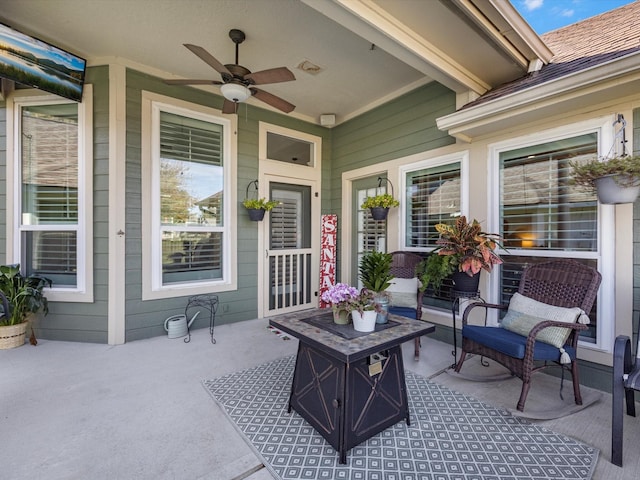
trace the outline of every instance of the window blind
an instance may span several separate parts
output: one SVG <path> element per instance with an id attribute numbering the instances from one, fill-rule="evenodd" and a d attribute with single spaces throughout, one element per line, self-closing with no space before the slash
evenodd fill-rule
<path id="1" fill-rule="evenodd" d="M 406 247 L 434 247 L 437 236 L 435 225 L 439 223 L 446 223 L 460 213 L 460 162 L 450 164 L 407 173 L 406 181 L 406 197 L 407 201 L 406 218 Z"/>
<path id="2" fill-rule="evenodd" d="M 595 251 L 597 247 L 597 203 L 595 194 L 582 190 L 571 183 L 572 169 L 569 162 L 593 157 L 597 152 L 597 137 L 595 133 L 537 146 L 511 151 L 500 155 L 500 192 L 501 226 L 505 247 L 530 249 Z"/>

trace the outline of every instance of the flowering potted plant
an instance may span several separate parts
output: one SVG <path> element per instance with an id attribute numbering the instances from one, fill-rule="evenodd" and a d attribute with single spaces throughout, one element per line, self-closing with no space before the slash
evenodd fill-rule
<path id="1" fill-rule="evenodd" d="M 349 301 L 352 310 L 351 312 L 355 330 L 363 332 L 369 332 L 374 331 L 378 312 L 380 309 L 379 305 L 374 300 L 374 292 L 364 288 Z"/>
<path id="2" fill-rule="evenodd" d="M 389 208 L 399 206 L 399 201 L 395 199 L 391 194 L 386 193 L 370 197 L 366 197 L 365 201 L 362 203 L 361 208 L 366 209 L 370 209 L 372 217 L 376 220 L 384 220 L 387 216 Z"/>
<path id="3" fill-rule="evenodd" d="M 472 292 L 477 291 L 480 270 L 484 270 L 490 273 L 495 265 L 504 263 L 496 251 L 500 235 L 483 232 L 480 224 L 476 219 L 468 223 L 465 216 L 459 216 L 452 225 L 440 223 L 435 226 L 439 236 L 436 242 L 437 248 L 426 260 L 425 270 L 429 270 L 433 261 L 433 270 L 439 270 L 439 275 L 448 272 L 453 278 L 455 290 Z M 437 256 L 451 256 L 448 262 L 444 262 Z"/>
<path id="4" fill-rule="evenodd" d="M 352 309 L 351 302 L 354 298 L 358 297 L 359 293 L 356 288 L 343 283 L 337 283 L 324 292 L 321 297 L 324 302 L 331 303 L 334 317 L 334 322 L 338 324 L 348 324 L 349 320 L 348 315 Z"/>
<path id="5" fill-rule="evenodd" d="M 275 201 L 268 201 L 264 198 L 252 199 L 247 198 L 242 202 L 244 207 L 248 210 L 249 216 L 252 221 L 261 221 L 264 217 L 265 211 L 270 211 L 281 202 Z"/>
<path id="6" fill-rule="evenodd" d="M 573 183 L 593 192 L 597 193 L 599 201 L 604 204 L 610 204 L 633 203 L 640 192 L 640 156 L 625 155 L 606 159 L 592 158 L 586 161 L 570 161 L 569 163 L 573 170 Z"/>

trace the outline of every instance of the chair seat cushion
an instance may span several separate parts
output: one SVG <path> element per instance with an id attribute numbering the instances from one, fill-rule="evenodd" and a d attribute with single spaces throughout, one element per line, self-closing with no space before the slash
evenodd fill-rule
<path id="1" fill-rule="evenodd" d="M 640 390 L 640 366 L 636 365 L 636 367 L 633 371 L 629 373 L 628 377 L 624 383 L 626 388 L 629 388 L 635 390 Z"/>
<path id="2" fill-rule="evenodd" d="M 528 335 L 531 329 L 539 323 L 543 321 L 550 320 L 567 323 L 575 323 L 583 312 L 580 308 L 576 307 L 571 308 L 559 307 L 547 304 L 522 295 L 516 292 L 511 299 L 509 304 L 508 311 L 500 325 L 503 328 L 524 336 Z M 539 332 L 536 337 L 536 340 L 550 344 L 558 348 L 562 347 L 565 343 L 570 333 L 569 329 L 557 327 L 547 327 Z"/>
<path id="3" fill-rule="evenodd" d="M 462 330 L 462 336 L 497 351 L 512 357 L 521 359 L 524 358 L 526 343 L 526 337 L 503 328 L 495 327 L 488 327 L 473 325 L 465 325 Z M 536 341 L 534 347 L 534 360 L 541 360 L 558 361 L 560 357 L 559 349 L 545 342 Z M 568 345 L 564 345 L 564 349 L 573 361 L 576 357 L 576 350 L 572 347 Z"/>
<path id="4" fill-rule="evenodd" d="M 416 312 L 416 308 L 402 307 L 390 306 L 388 310 L 390 314 L 406 317 L 413 319 L 417 319 Z"/>
<path id="5" fill-rule="evenodd" d="M 421 284 L 417 277 L 411 278 L 394 278 L 390 281 L 390 285 L 386 290 L 390 295 L 390 305 L 397 307 L 406 307 L 416 309 L 417 307 L 418 290 Z"/>

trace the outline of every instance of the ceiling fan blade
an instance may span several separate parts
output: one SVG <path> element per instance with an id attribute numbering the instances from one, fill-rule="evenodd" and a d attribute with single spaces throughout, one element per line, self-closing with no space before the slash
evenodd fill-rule
<path id="1" fill-rule="evenodd" d="M 222 111 L 223 113 L 228 114 L 235 114 L 237 110 L 237 103 L 230 101 L 225 99 L 223 104 Z"/>
<path id="2" fill-rule="evenodd" d="M 293 73 L 286 67 L 278 67 L 276 68 L 269 69 L 251 73 L 244 76 L 245 80 L 249 80 L 253 84 L 258 85 L 276 83 L 291 81 L 296 79 Z"/>
<path id="3" fill-rule="evenodd" d="M 196 45 L 190 44 L 184 44 L 184 46 L 209 65 L 221 74 L 232 75 L 226 67 L 208 52 L 203 48 Z"/>
<path id="4" fill-rule="evenodd" d="M 166 79 L 163 83 L 170 85 L 221 85 L 224 83 L 220 81 L 211 80 L 197 79 Z"/>
<path id="5" fill-rule="evenodd" d="M 286 113 L 289 113 L 295 109 L 295 105 L 292 104 L 281 98 L 262 90 L 255 88 L 250 88 L 251 91 L 254 97 L 273 107 L 278 109 Z"/>

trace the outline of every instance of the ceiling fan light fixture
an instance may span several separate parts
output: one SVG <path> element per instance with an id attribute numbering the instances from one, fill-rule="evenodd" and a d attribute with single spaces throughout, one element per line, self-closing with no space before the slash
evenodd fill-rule
<path id="1" fill-rule="evenodd" d="M 220 87 L 222 94 L 226 99 L 235 103 L 245 102 L 251 95 L 251 91 L 246 87 L 244 85 L 232 83 L 226 83 Z"/>

